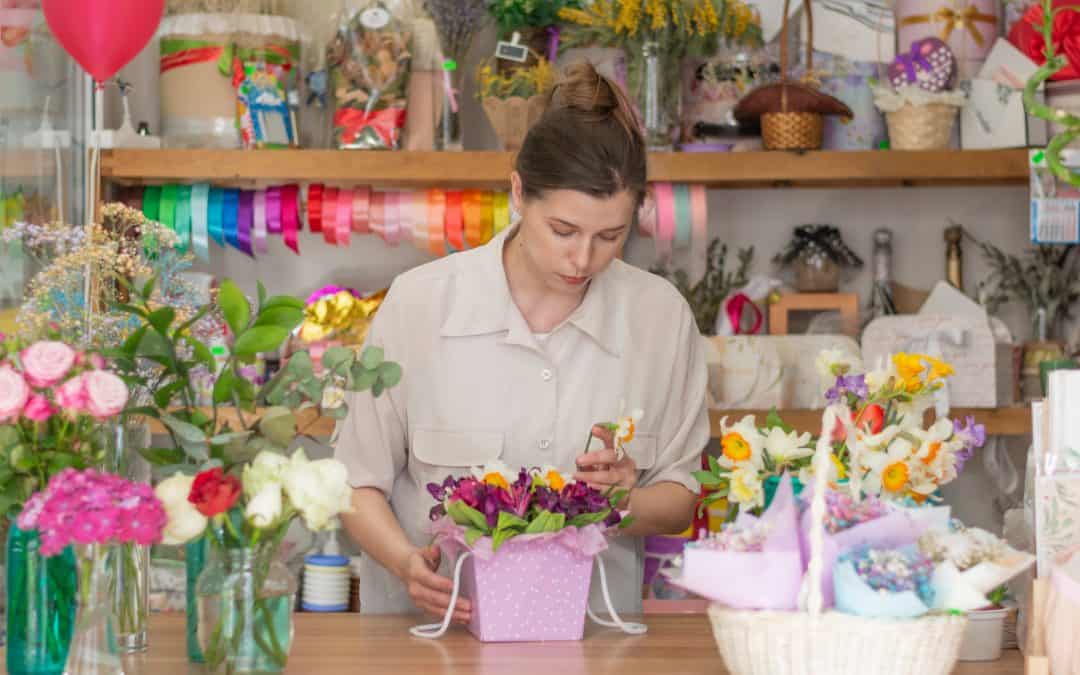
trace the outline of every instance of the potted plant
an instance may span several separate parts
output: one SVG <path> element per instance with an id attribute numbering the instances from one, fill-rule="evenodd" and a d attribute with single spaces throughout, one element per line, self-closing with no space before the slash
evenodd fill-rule
<path id="1" fill-rule="evenodd" d="M 500 39 L 510 39 L 516 31 L 532 53 L 544 55 L 549 62 L 554 62 L 557 56 L 560 38 L 560 30 L 558 26 L 559 14 L 563 9 L 571 9 L 580 10 L 582 3 L 578 0 L 548 0 L 541 2 L 534 0 L 492 0 L 488 7 L 488 11 L 494 19 L 497 26 Z M 520 67 L 515 61 L 499 60 L 498 67 L 499 73 L 508 73 Z"/>
<path id="2" fill-rule="evenodd" d="M 967 612 L 968 621 L 959 653 L 959 661 L 992 661 L 1000 658 L 1002 649 L 1005 622 L 1014 609 L 1004 605 L 1007 601 L 1007 590 L 1004 585 L 998 587 L 987 596 L 991 603 L 985 608 Z"/>
<path id="3" fill-rule="evenodd" d="M 482 101 L 482 106 L 504 149 L 508 151 L 515 151 L 520 148 L 529 129 L 543 114 L 546 104 L 546 94 L 554 82 L 554 70 L 552 64 L 543 57 L 538 57 L 533 65 L 502 72 L 490 59 L 481 64 L 477 72 L 478 89 L 477 96 Z"/>

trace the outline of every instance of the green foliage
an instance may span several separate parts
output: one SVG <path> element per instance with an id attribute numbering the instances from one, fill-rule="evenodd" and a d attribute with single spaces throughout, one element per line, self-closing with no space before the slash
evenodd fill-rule
<path id="1" fill-rule="evenodd" d="M 738 266 L 734 271 L 727 271 L 727 260 L 728 246 L 713 238 L 708 247 L 705 273 L 698 282 L 691 284 L 687 272 L 681 269 L 672 271 L 664 266 L 652 268 L 652 272 L 664 277 L 673 283 L 690 305 L 700 332 L 704 335 L 711 335 L 715 333 L 715 328 L 723 300 L 734 290 L 747 285 L 754 252 L 753 247 L 740 250 L 737 254 Z"/>

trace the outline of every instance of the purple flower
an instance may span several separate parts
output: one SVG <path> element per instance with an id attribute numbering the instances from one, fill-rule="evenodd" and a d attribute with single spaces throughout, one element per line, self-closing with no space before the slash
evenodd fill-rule
<path id="1" fill-rule="evenodd" d="M 309 306 L 314 304 L 324 297 L 332 296 L 342 291 L 346 291 L 358 298 L 360 297 L 359 293 L 354 289 L 347 288 L 334 285 L 328 285 L 317 290 L 308 297 L 305 304 Z"/>
<path id="2" fill-rule="evenodd" d="M 957 472 L 961 472 L 967 461 L 974 455 L 975 449 L 984 447 L 986 439 L 985 425 L 975 423 L 973 416 L 967 416 L 963 424 L 958 420 L 954 420 L 954 433 L 957 438 L 963 441 L 964 447 L 956 453 L 956 462 L 955 467 Z"/>
<path id="3" fill-rule="evenodd" d="M 426 488 L 429 493 L 436 501 L 441 502 L 454 492 L 458 485 L 458 481 L 452 476 L 448 476 L 441 484 L 437 483 L 429 483 Z"/>
<path id="4" fill-rule="evenodd" d="M 858 399 L 864 399 L 869 396 L 868 389 L 864 375 L 856 375 L 846 376 L 842 375 L 837 377 L 836 384 L 826 392 L 826 398 L 829 403 L 836 403 L 849 395 L 853 395 Z"/>

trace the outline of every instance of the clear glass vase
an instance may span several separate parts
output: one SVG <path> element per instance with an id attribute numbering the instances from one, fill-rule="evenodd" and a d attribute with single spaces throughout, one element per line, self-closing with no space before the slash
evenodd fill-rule
<path id="1" fill-rule="evenodd" d="M 292 609 L 295 601 L 296 583 L 286 567 L 273 559 L 274 551 L 271 546 L 253 549 L 230 549 L 212 558 L 199 579 L 197 587 L 199 623 L 198 636 L 207 671 L 240 675 L 282 673 L 285 667 L 293 638 Z"/>
<path id="2" fill-rule="evenodd" d="M 642 44 L 641 52 L 633 61 L 631 69 L 632 87 L 648 149 L 652 151 L 671 151 L 674 146 L 680 103 L 680 78 L 678 70 L 679 61 L 664 53 L 661 43 L 657 41 L 647 41 Z"/>
<path id="3" fill-rule="evenodd" d="M 102 544 L 76 545 L 78 589 L 78 607 L 75 630 L 63 675 L 123 675 L 123 669 L 117 642 L 114 608 L 110 600 L 110 569 L 111 547 Z"/>
<path id="4" fill-rule="evenodd" d="M 46 558 L 39 553 L 40 542 L 37 531 L 23 531 L 12 521 L 8 530 L 6 579 L 7 603 L 7 639 L 6 660 L 7 672 L 16 675 L 58 675 L 63 672 L 68 655 L 76 616 L 76 560 L 70 547 L 58 555 Z"/>
<path id="5" fill-rule="evenodd" d="M 464 68 L 460 67 L 456 60 L 448 58 L 442 62 L 442 71 L 435 81 L 436 93 L 435 100 L 440 102 L 434 138 L 435 149 L 441 151 L 464 151 L 460 104 L 463 98 Z"/>
<path id="6" fill-rule="evenodd" d="M 123 654 L 145 651 L 148 647 L 150 548 L 133 544 L 123 544 L 112 547 L 109 552 L 109 594 L 116 619 L 117 643 Z M 140 456 L 140 451 L 150 446 L 150 432 L 145 424 L 130 421 L 106 427 L 109 436 L 105 445 L 106 451 L 104 470 L 134 481 L 150 482 L 149 464 Z"/>
<path id="7" fill-rule="evenodd" d="M 185 545 L 186 599 L 186 639 L 188 658 L 191 663 L 203 663 L 204 659 L 198 638 L 198 607 L 196 589 L 198 581 L 207 564 L 207 558 L 212 550 L 206 537 L 201 537 Z"/>

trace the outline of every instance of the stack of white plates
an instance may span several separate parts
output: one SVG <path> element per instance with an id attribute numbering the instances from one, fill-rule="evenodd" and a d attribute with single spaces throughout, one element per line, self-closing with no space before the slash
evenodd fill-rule
<path id="1" fill-rule="evenodd" d="M 317 612 L 344 612 L 348 610 L 350 595 L 350 562 L 347 557 L 334 555 L 310 555 L 305 558 L 301 606 L 304 611 Z"/>

